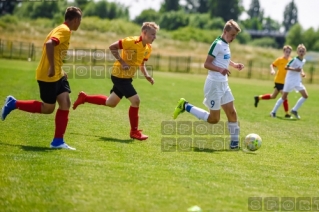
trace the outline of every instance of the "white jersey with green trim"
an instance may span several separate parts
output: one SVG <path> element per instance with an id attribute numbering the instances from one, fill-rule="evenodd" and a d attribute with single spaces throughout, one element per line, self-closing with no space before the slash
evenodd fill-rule
<path id="1" fill-rule="evenodd" d="M 300 82 L 301 80 L 301 72 L 291 71 L 293 70 L 288 70 L 286 76 L 285 80 L 285 84 L 291 82 Z M 287 65 L 287 67 L 295 68 L 299 68 L 302 69 L 306 61 L 305 59 L 302 60 L 298 57 L 294 57 L 292 60 L 291 59 Z"/>
<path id="2" fill-rule="evenodd" d="M 211 45 L 208 54 L 214 57 L 215 58 L 212 63 L 212 64 L 221 68 L 228 69 L 230 61 L 231 55 L 229 45 L 224 39 L 219 36 Z M 228 77 L 226 74 L 225 76 L 218 72 L 209 70 L 208 72 L 208 76 L 207 78 L 213 81 L 224 82 L 228 81 Z"/>

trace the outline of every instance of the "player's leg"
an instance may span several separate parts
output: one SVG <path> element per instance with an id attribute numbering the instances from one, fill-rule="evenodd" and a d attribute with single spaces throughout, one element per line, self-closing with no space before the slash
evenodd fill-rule
<path id="1" fill-rule="evenodd" d="M 297 111 L 298 111 L 298 110 L 303 104 L 307 99 L 308 98 L 308 94 L 305 88 L 302 84 L 301 82 L 300 85 L 296 87 L 296 91 L 297 89 L 302 96 L 298 99 L 298 100 L 294 107 L 292 108 L 291 113 L 298 119 L 300 119 L 300 117 Z"/>
<path id="2" fill-rule="evenodd" d="M 267 100 L 276 98 L 279 92 L 276 86 L 277 84 L 276 82 L 275 85 L 274 90 L 272 94 L 266 94 L 255 96 L 254 97 L 254 106 L 257 107 L 260 100 Z"/>
<path id="3" fill-rule="evenodd" d="M 78 97 L 74 103 L 73 106 L 74 111 L 80 104 L 84 104 L 85 102 L 98 105 L 106 105 L 106 100 L 107 102 L 108 97 L 104 95 L 88 95 L 83 91 L 81 91 L 78 95 Z"/>
<path id="4" fill-rule="evenodd" d="M 225 113 L 227 117 L 228 121 L 228 128 L 230 136 L 230 149 L 238 149 L 239 147 L 239 140 L 240 130 L 237 117 L 237 113 L 233 102 L 234 102 L 234 98 L 230 89 L 227 82 L 224 83 L 224 88 L 225 92 L 222 98 L 221 99 L 221 106 Z"/>
<path id="5" fill-rule="evenodd" d="M 286 114 L 285 113 L 285 118 L 291 118 L 291 115 L 289 114 L 289 110 L 288 97 L 286 97 L 286 98 L 283 102 L 283 104 L 284 110 Z M 278 91 L 282 94 L 281 95 L 283 94 L 283 90 Z"/>
<path id="6" fill-rule="evenodd" d="M 55 94 L 55 87 L 54 83 L 51 83 L 39 81 L 38 82 L 40 93 L 40 95 L 42 102 L 34 100 L 18 100 L 13 97 L 14 96 L 9 96 L 6 98 L 4 106 L 2 108 L 1 114 L 1 118 L 3 121 L 12 110 L 19 109 L 19 110 L 31 113 L 35 113 L 50 114 L 54 111 L 55 107 L 55 104 L 56 100 L 54 96 Z M 51 97 L 53 96 L 54 98 Z"/>
<path id="7" fill-rule="evenodd" d="M 56 92 L 55 96 L 56 100 L 58 103 L 59 107 L 56 112 L 55 121 L 55 132 L 54 137 L 51 143 L 51 148 L 62 148 L 66 149 L 75 150 L 75 148 L 69 146 L 65 143 L 64 138 L 64 134 L 65 134 L 68 123 L 68 119 L 69 111 L 71 104 L 70 98 L 69 94 L 71 91 L 69 84 L 66 78 L 64 77 L 57 82 L 56 83 Z"/>

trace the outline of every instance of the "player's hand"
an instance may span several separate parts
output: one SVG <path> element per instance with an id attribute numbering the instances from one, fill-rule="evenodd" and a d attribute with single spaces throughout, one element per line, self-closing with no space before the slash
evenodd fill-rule
<path id="1" fill-rule="evenodd" d="M 240 63 L 235 63 L 234 66 L 234 68 L 238 69 L 239 71 L 243 69 L 244 67 L 244 65 Z"/>
<path id="2" fill-rule="evenodd" d="M 269 73 L 272 75 L 276 74 L 275 73 L 275 71 L 273 70 Z"/>
<path id="3" fill-rule="evenodd" d="M 66 72 L 64 72 L 64 75 L 67 80 L 68 78 L 68 76 Z"/>
<path id="4" fill-rule="evenodd" d="M 144 77 L 153 85 L 154 84 L 154 80 L 151 76 L 147 75 Z"/>
<path id="5" fill-rule="evenodd" d="M 224 69 L 218 72 L 222 73 L 221 74 L 225 76 L 227 74 L 228 77 L 231 73 L 228 69 Z"/>
<path id="6" fill-rule="evenodd" d="M 127 70 L 131 69 L 130 68 L 130 67 L 127 63 L 123 61 L 121 64 L 122 68 L 122 69 Z"/>
<path id="7" fill-rule="evenodd" d="M 296 68 L 295 71 L 297 72 L 299 72 L 303 69 L 299 68 Z"/>
<path id="8" fill-rule="evenodd" d="M 305 77 L 306 76 L 304 72 L 300 74 L 302 75 L 300 76 Z"/>
<path id="9" fill-rule="evenodd" d="M 55 70 L 54 66 L 50 66 L 48 73 L 48 77 L 53 77 L 55 74 Z"/>

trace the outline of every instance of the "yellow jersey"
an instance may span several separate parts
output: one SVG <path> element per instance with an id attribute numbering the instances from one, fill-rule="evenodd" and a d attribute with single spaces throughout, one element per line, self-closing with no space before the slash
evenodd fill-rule
<path id="1" fill-rule="evenodd" d="M 275 76 L 274 81 L 276 83 L 284 84 L 286 75 L 287 74 L 287 70 L 285 68 L 288 63 L 290 59 L 290 58 L 287 59 L 283 57 L 279 57 L 272 63 L 273 67 L 275 67 L 277 68 L 277 72 Z"/>
<path id="2" fill-rule="evenodd" d="M 40 81 L 49 82 L 55 82 L 62 78 L 64 75 L 62 68 L 63 63 L 63 59 L 66 55 L 67 51 L 69 47 L 69 43 L 71 34 L 71 32 L 68 26 L 64 23 L 53 29 L 47 36 L 44 42 L 41 59 L 38 66 L 36 70 L 36 79 Z M 56 42 L 57 44 L 54 48 L 54 55 L 55 75 L 52 77 L 48 77 L 48 73 L 50 65 L 47 56 L 46 47 L 45 43 L 50 39 Z"/>
<path id="3" fill-rule="evenodd" d="M 152 49 L 150 44 L 143 45 L 141 36 L 136 36 L 132 37 L 129 37 L 119 40 L 119 46 L 121 50 L 122 48 L 121 54 L 121 58 L 130 66 L 129 70 L 123 70 L 119 61 L 115 61 L 112 68 L 112 75 L 119 78 L 133 78 L 140 65 L 144 62 L 142 61 L 147 61 L 151 54 Z"/>

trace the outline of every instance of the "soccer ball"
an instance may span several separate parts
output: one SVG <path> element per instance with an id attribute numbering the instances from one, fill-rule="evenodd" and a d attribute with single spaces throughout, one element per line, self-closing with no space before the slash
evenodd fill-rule
<path id="1" fill-rule="evenodd" d="M 259 149 L 261 147 L 262 141 L 261 137 L 257 134 L 253 133 L 249 134 L 245 137 L 244 143 L 244 147 L 249 150 L 251 151 L 255 151 Z"/>

